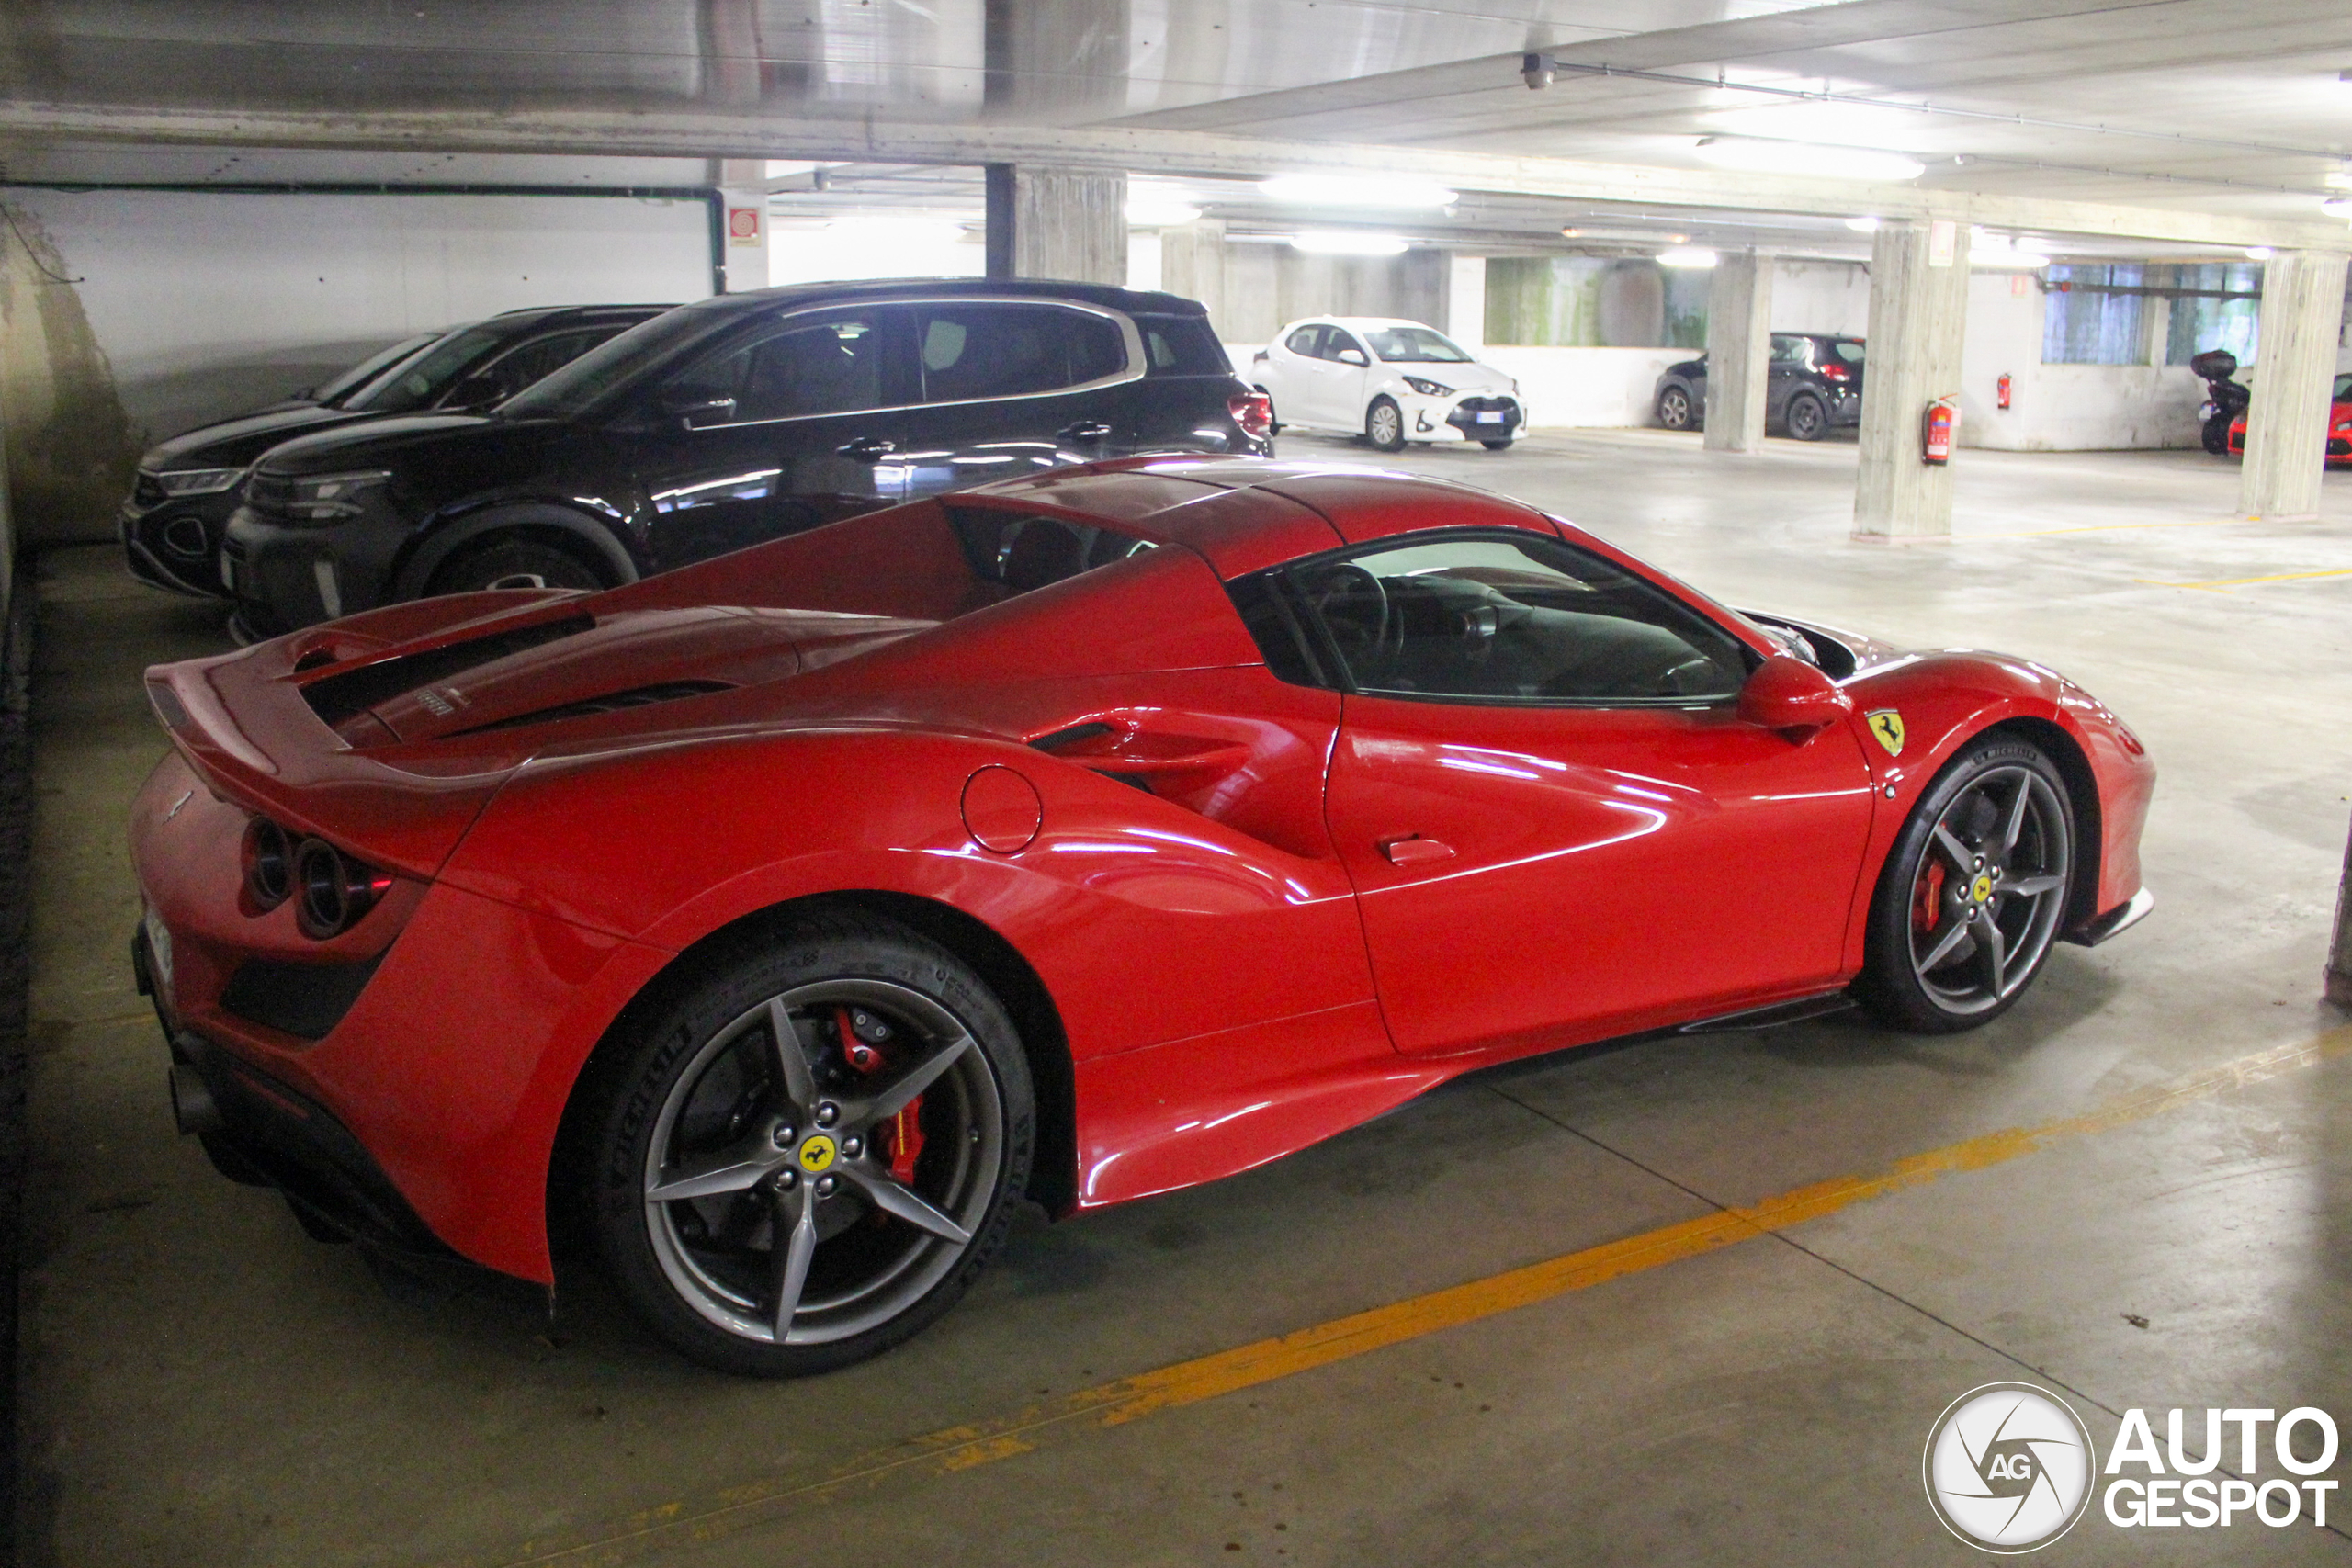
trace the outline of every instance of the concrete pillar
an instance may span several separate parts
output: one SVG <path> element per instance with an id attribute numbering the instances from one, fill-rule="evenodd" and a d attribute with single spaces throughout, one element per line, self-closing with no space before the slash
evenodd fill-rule
<path id="1" fill-rule="evenodd" d="M 1165 229 L 1160 233 L 1161 288 L 1167 292 L 1200 301 L 1207 310 L 1213 326 L 1223 335 L 1227 335 L 1225 291 L 1225 224 L 1219 220 L 1202 220 L 1179 227 Z"/>
<path id="2" fill-rule="evenodd" d="M 1723 253 L 1711 275 L 1706 333 L 1707 376 L 1704 396 L 1704 447 L 1712 451 L 1751 452 L 1760 448 L 1763 438 L 1768 391 L 1772 282 L 1772 265 L 1751 249 Z"/>
<path id="3" fill-rule="evenodd" d="M 1475 352 L 1485 344 L 1486 276 L 1487 262 L 1485 256 L 1456 254 L 1447 257 L 1444 320 L 1437 323 L 1457 344 Z"/>
<path id="4" fill-rule="evenodd" d="M 1949 537 L 1952 501 L 1952 467 L 1922 462 L 1923 421 L 1929 400 L 1959 392 L 1969 276 L 1965 213 L 1931 222 L 1883 221 L 1873 236 L 1866 370 L 1860 428 L 1854 537 L 1883 541 Z"/>
<path id="5" fill-rule="evenodd" d="M 2333 940 L 2324 978 L 2325 998 L 2337 1005 L 2352 1010 L 2352 843 L 2347 843 L 2345 869 L 2340 886 Z"/>
<path id="6" fill-rule="evenodd" d="M 2256 360 L 2241 481 L 2241 513 L 2274 520 L 2305 520 L 2317 514 L 2325 451 L 2331 388 L 2345 307 L 2347 258 L 2343 253 L 2283 252 L 2265 263 Z"/>
<path id="7" fill-rule="evenodd" d="M 754 160 L 719 160 L 716 183 L 719 187 L 721 209 L 719 271 L 723 274 L 723 291 L 731 294 L 770 288 L 769 255 L 769 229 L 764 162 Z"/>
<path id="8" fill-rule="evenodd" d="M 1125 173 L 1005 164 L 986 165 L 987 276 L 992 278 L 1046 278 L 1125 285 L 1127 278 L 1127 222 L 1125 215 L 1126 179 Z"/>

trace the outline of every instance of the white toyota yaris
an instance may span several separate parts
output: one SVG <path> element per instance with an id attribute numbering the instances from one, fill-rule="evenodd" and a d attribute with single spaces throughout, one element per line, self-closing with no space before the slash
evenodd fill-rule
<path id="1" fill-rule="evenodd" d="M 1433 327 L 1395 319 L 1322 317 L 1291 322 L 1252 361 L 1250 379 L 1271 398 L 1276 425 L 1363 435 L 1377 449 L 1395 452 L 1409 442 L 1477 441 L 1491 450 L 1506 449 L 1526 426 L 1526 411 L 1515 379 L 1474 357 Z"/>

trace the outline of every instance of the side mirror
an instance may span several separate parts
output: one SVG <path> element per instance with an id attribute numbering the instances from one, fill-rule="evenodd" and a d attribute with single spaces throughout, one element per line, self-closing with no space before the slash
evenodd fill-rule
<path id="1" fill-rule="evenodd" d="M 1339 351 L 1338 357 L 1339 362 L 1361 367 L 1368 366 L 1368 360 L 1363 351 L 1354 348 L 1346 348 Z"/>
<path id="2" fill-rule="evenodd" d="M 1770 657 L 1749 677 L 1739 694 L 1737 712 L 1741 720 L 1800 739 L 1843 719 L 1854 710 L 1851 698 L 1817 667 L 1792 656 L 1781 654 Z"/>
<path id="3" fill-rule="evenodd" d="M 712 398 L 704 390 L 690 389 L 666 389 L 655 396 L 656 406 L 664 416 L 676 420 L 684 429 L 689 431 L 732 423 L 737 402 L 732 397 Z"/>

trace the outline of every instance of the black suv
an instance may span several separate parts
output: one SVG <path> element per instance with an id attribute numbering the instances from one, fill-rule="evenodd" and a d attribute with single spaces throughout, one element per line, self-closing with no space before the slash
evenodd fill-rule
<path id="1" fill-rule="evenodd" d="M 519 310 L 441 333 L 426 333 L 396 344 L 311 392 L 254 412 L 184 433 L 150 449 L 141 460 L 133 489 L 118 517 L 130 575 L 153 586 L 219 598 L 228 594 L 218 559 L 222 534 L 252 464 L 266 451 L 299 434 L 424 410 L 486 409 L 592 348 L 671 306 L 634 305 Z"/>
<path id="2" fill-rule="evenodd" d="M 1839 334 L 1776 333 L 1771 335 L 1768 373 L 1767 423 L 1801 441 L 1819 440 L 1830 428 L 1860 424 L 1864 358 L 1864 339 Z M 1703 425 L 1706 357 L 1668 366 L 1657 381 L 1655 402 L 1658 423 L 1668 430 L 1694 430 Z"/>
<path id="3" fill-rule="evenodd" d="M 398 599 L 499 586 L 604 587 L 902 501 L 1027 472 L 1145 451 L 1271 453 L 1266 400 L 1237 379 L 1200 304 L 1171 296 L 1072 282 L 916 281 L 810 285 L 714 298 L 662 314 L 589 353 L 486 416 L 413 417 L 301 438 L 273 450 L 254 469 L 224 545 L 243 636 L 267 636 Z"/>

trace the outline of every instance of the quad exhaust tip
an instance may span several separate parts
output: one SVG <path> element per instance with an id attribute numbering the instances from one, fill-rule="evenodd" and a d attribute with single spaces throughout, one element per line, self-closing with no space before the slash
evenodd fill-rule
<path id="1" fill-rule="evenodd" d="M 226 1123 L 208 1085 L 194 1066 L 184 1062 L 171 1066 L 168 1082 L 172 1106 L 177 1129 L 182 1134 L 224 1132 Z"/>

